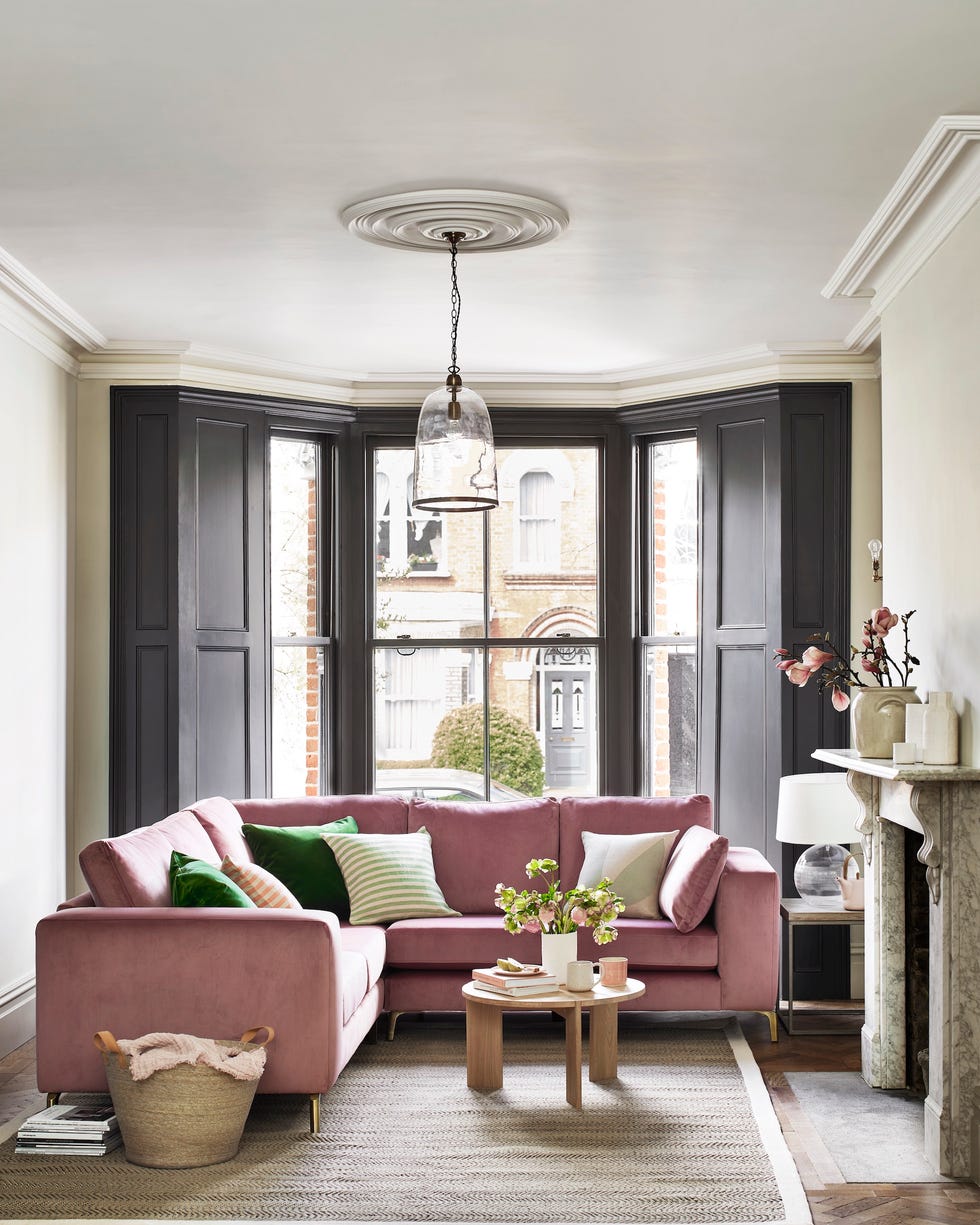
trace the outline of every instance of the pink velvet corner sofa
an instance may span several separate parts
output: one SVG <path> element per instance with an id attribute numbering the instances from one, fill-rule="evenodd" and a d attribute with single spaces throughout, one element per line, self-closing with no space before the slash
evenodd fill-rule
<path id="1" fill-rule="evenodd" d="M 507 953 L 529 962 L 540 959 L 539 936 L 506 934 L 492 900 L 498 881 L 524 888 L 526 863 L 534 857 L 558 859 L 565 884 L 575 883 L 584 860 L 582 833 L 629 834 L 713 826 L 710 800 L 704 796 L 664 799 L 619 797 L 546 799 L 499 803 L 408 801 L 388 796 L 334 796 L 296 799 L 203 800 L 148 827 L 88 845 L 79 858 L 89 889 L 40 921 L 36 934 L 38 1089 L 49 1094 L 107 1089 L 102 1063 L 90 1036 L 103 1028 L 128 1037 L 158 1030 L 235 1037 L 253 1025 L 272 1025 L 276 1032 L 259 1092 L 309 1095 L 311 1127 L 318 1130 L 319 1094 L 328 1090 L 383 1012 L 389 1013 L 389 1038 L 401 1013 L 462 1010 L 461 988 L 474 968 Z M 276 827 L 318 825 L 352 815 L 361 833 L 392 834 L 429 830 L 437 883 L 458 917 L 403 919 L 384 926 L 352 926 L 326 910 L 181 908 L 170 905 L 169 865 L 173 849 L 217 865 L 225 854 L 240 862 L 253 860 L 242 833 L 243 822 Z M 768 1014 L 774 1041 L 778 954 L 778 875 L 759 852 L 730 847 L 708 915 L 685 933 L 668 920 L 619 918 L 616 944 L 599 948 L 588 929 L 579 932 L 579 956 L 586 960 L 611 952 L 629 957 L 629 974 L 645 982 L 647 994 L 623 1007 L 654 1011 L 755 1011 Z"/>

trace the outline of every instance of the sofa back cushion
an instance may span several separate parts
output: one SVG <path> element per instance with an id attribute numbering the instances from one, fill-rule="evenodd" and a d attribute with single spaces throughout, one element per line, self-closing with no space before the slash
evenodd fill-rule
<path id="1" fill-rule="evenodd" d="M 242 832 L 243 819 L 234 803 L 223 797 L 212 797 L 189 804 L 189 811 L 193 812 L 221 857 L 227 856 L 236 862 L 243 863 L 250 862 L 253 858 Z"/>
<path id="2" fill-rule="evenodd" d="M 692 826 L 712 827 L 711 800 L 703 794 L 681 797 L 578 797 L 562 798 L 560 806 L 560 851 L 559 860 L 562 882 L 567 885 L 577 881 L 585 858 L 582 836 L 583 831 L 614 834 L 631 834 L 649 832 L 683 831 Z"/>
<path id="3" fill-rule="evenodd" d="M 411 800 L 408 816 L 408 832 L 415 832 L 424 826 L 431 836 L 435 876 L 448 905 L 464 914 L 493 914 L 495 886 L 502 882 L 520 889 L 530 886 L 524 867 L 532 858 L 558 857 L 558 804 L 555 799 L 546 798 L 504 803 Z"/>
<path id="4" fill-rule="evenodd" d="M 175 850 L 216 866 L 220 864 L 220 857 L 204 829 L 192 812 L 183 810 L 151 825 L 117 837 L 98 840 L 85 847 L 79 855 L 80 868 L 97 905 L 109 907 L 150 907 L 171 905 L 170 867 L 171 853 Z"/>
<path id="5" fill-rule="evenodd" d="M 259 825 L 278 826 L 322 825 L 350 816 L 354 818 L 360 832 L 372 834 L 402 834 L 407 832 L 408 804 L 403 798 L 393 796 L 354 795 L 238 800 L 233 803 L 243 822 Z"/>

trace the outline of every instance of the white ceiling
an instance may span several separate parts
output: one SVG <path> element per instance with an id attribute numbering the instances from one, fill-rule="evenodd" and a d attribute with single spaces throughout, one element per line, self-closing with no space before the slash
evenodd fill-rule
<path id="1" fill-rule="evenodd" d="M 0 11 L 0 245 L 108 338 L 138 342 L 180 341 L 335 371 L 375 375 L 439 370 L 448 357 L 448 261 L 441 256 L 376 247 L 352 237 L 337 219 L 342 208 L 365 197 L 432 186 L 493 188 L 552 198 L 570 213 L 569 230 L 545 247 L 461 257 L 463 371 L 600 373 L 704 360 L 752 346 L 841 344 L 866 310 L 860 301 L 825 300 L 820 291 L 939 114 L 980 112 L 980 1 L 969 0 L 616 0 L 168 0 L 164 5 L 115 0 L 33 0 Z"/>

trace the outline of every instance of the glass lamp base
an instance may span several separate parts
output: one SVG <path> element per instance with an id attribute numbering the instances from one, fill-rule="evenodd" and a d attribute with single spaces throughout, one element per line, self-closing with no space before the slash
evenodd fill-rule
<path id="1" fill-rule="evenodd" d="M 842 846 L 833 844 L 813 845 L 799 857 L 794 869 L 794 882 L 801 897 L 813 899 L 840 898 L 841 894 L 836 877 L 842 874 L 842 868 L 848 852 Z"/>

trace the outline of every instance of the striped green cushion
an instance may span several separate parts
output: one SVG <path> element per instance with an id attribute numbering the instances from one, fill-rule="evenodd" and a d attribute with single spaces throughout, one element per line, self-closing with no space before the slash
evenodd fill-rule
<path id="1" fill-rule="evenodd" d="M 332 851 L 341 870 L 350 899 L 350 925 L 361 925 L 411 918 L 458 916 L 459 912 L 448 906 L 435 878 L 430 836 L 423 826 L 416 833 L 385 835 L 322 833 L 322 837 Z"/>

